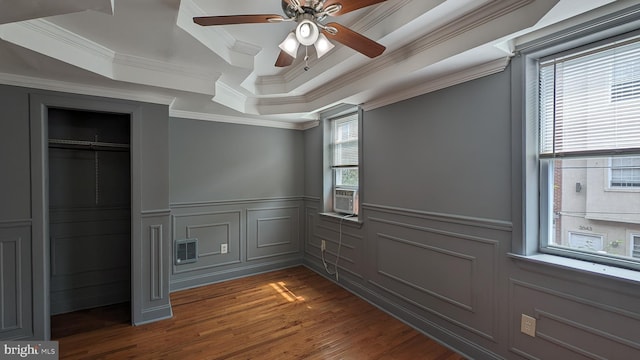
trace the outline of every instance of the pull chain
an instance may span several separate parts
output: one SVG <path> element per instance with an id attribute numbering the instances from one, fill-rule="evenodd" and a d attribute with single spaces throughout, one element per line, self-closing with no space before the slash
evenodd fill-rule
<path id="1" fill-rule="evenodd" d="M 308 46 L 305 46 L 305 58 L 304 56 L 305 65 L 304 70 L 307 71 L 310 69 L 308 62 L 309 57 L 308 54 Z"/>

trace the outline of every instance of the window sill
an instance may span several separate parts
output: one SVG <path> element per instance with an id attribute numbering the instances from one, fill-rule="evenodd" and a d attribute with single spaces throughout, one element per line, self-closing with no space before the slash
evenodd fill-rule
<path id="1" fill-rule="evenodd" d="M 332 220 L 338 221 L 342 221 L 346 224 L 353 224 L 359 226 L 357 227 L 361 227 L 363 223 L 360 218 L 359 216 L 351 216 L 337 213 L 333 212 L 321 212 L 323 213 L 318 213 L 323 217 L 325 217 Z"/>
<path id="2" fill-rule="evenodd" d="M 640 271 L 633 270 L 581 260 L 574 259 L 548 254 L 538 254 L 527 256 L 509 253 L 509 257 L 515 260 L 522 261 L 526 264 L 533 265 L 546 265 L 558 269 L 576 271 L 585 274 L 621 281 L 640 286 Z"/>

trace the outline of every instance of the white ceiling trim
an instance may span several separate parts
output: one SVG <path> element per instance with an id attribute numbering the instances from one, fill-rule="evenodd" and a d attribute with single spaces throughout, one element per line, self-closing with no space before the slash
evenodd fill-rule
<path id="1" fill-rule="evenodd" d="M 0 25 L 0 38 L 7 41 L 114 80 L 137 83 L 170 89 L 215 95 L 215 81 L 222 75 L 207 68 L 198 68 L 182 64 L 168 62 L 119 53 L 43 19 L 37 19 L 23 22 Z"/>
<path id="2" fill-rule="evenodd" d="M 531 4 L 534 0 L 502 0 L 493 1 L 482 7 L 463 14 L 457 19 L 433 31 L 402 48 L 374 59 L 355 70 L 341 76 L 301 96 L 294 97 L 262 98 L 257 99 L 258 113 L 263 114 L 273 114 L 291 112 L 311 112 L 324 105 L 338 102 L 346 96 L 364 91 L 375 86 L 385 78 L 393 78 L 397 72 L 414 72 L 428 67 L 448 57 L 460 54 L 468 50 L 485 44 L 485 40 L 481 38 L 462 38 L 479 27 Z M 447 47 L 439 51 L 431 51 L 435 46 Z M 495 34 L 484 35 L 489 38 Z"/>
<path id="3" fill-rule="evenodd" d="M 247 69 L 254 70 L 255 57 L 262 49 L 261 47 L 248 43 L 237 40 L 221 27 L 205 27 L 198 25 L 193 22 L 193 18 L 208 15 L 196 3 L 191 0 L 181 0 L 178 12 L 177 21 L 177 25 L 231 65 Z"/>
<path id="4" fill-rule="evenodd" d="M 375 100 L 366 102 L 360 106 L 366 111 L 373 110 L 378 108 L 425 94 L 486 76 L 503 71 L 509 63 L 511 57 L 505 57 L 487 63 L 461 70 L 451 74 L 434 79 L 424 81 L 423 84 L 398 92 L 393 92 L 388 96 L 382 97 Z"/>
<path id="5" fill-rule="evenodd" d="M 206 68 L 200 68 L 146 58 L 130 55 L 116 53 L 112 59 L 113 65 L 113 79 L 123 81 L 161 87 L 165 88 L 199 93 L 212 95 L 216 94 L 215 82 L 220 78 L 221 74 Z"/>
<path id="6" fill-rule="evenodd" d="M 342 24 L 357 32 L 363 34 L 372 39 L 377 40 L 388 34 L 371 34 L 372 30 L 387 20 L 391 20 L 396 13 L 401 10 L 408 11 L 413 10 L 412 12 L 417 15 L 422 13 L 428 9 L 443 1 L 444 0 L 432 1 L 422 1 L 400 0 L 401 1 L 388 2 L 377 6 L 360 18 L 355 23 L 349 24 Z M 304 68 L 304 63 L 299 63 L 289 67 L 281 74 L 268 76 L 260 76 L 256 78 L 254 90 L 255 94 L 262 95 L 276 95 L 291 92 L 306 84 L 308 80 L 309 73 Z M 312 69 L 319 67 L 326 69 L 342 62 L 352 56 L 362 56 L 351 49 L 344 47 L 339 47 L 331 52 L 331 56 L 327 56 L 321 59 L 313 58 L 308 61 Z M 387 32 L 393 26 L 387 28 Z"/>
<path id="7" fill-rule="evenodd" d="M 23 47 L 84 69 L 108 77 L 112 77 L 112 62 L 115 52 L 95 42 L 91 41 L 46 20 L 37 19 L 16 23 L 5 24 L 0 26 L 0 37 L 4 40 Z"/>
<path id="8" fill-rule="evenodd" d="M 0 73 L 0 84 L 60 92 L 118 99 L 143 102 L 166 105 L 170 105 L 175 99 L 175 97 L 163 95 L 145 93 L 140 91 L 99 86 L 75 83 L 49 79 L 4 73 Z"/>
<path id="9" fill-rule="evenodd" d="M 268 127 L 295 130 L 305 130 L 317 126 L 319 122 L 315 120 L 302 123 L 295 123 L 280 121 L 261 119 L 256 119 L 222 115 L 181 110 L 170 109 L 168 114 L 172 117 L 219 122 L 247 125 Z"/>
<path id="10" fill-rule="evenodd" d="M 248 100 L 247 96 L 238 91 L 221 80 L 215 81 L 215 94 L 211 100 L 218 103 L 237 111 L 244 113 L 255 113 L 255 110 L 251 111 L 247 106 Z"/>

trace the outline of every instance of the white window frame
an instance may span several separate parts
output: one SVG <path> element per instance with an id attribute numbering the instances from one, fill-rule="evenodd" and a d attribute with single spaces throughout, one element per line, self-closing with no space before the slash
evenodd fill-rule
<path id="1" fill-rule="evenodd" d="M 358 187 L 344 186 L 341 188 L 348 188 L 357 190 L 357 202 L 356 207 L 360 212 L 360 204 L 362 203 L 364 178 L 362 162 L 363 156 L 362 150 L 363 128 L 362 124 L 363 110 L 357 106 L 344 104 L 328 110 L 321 114 L 321 122 L 323 129 L 323 197 L 323 201 L 321 215 L 332 217 L 341 218 L 354 222 L 361 222 L 359 216 L 347 216 L 335 212 L 333 206 L 335 185 L 335 171 L 333 165 L 333 121 L 352 115 L 357 115 L 358 121 Z"/>
<path id="2" fill-rule="evenodd" d="M 615 158 L 609 158 L 608 184 L 609 189 L 620 191 L 627 191 L 631 192 L 636 191 L 640 191 L 640 181 L 638 181 L 637 185 L 633 186 L 629 186 L 613 185 L 613 172 L 616 170 L 624 170 L 614 166 L 614 159 Z M 635 156 L 630 158 L 632 158 L 639 162 L 637 166 L 634 165 L 628 168 L 630 170 L 634 170 L 640 172 L 640 156 Z M 615 159 L 624 160 L 624 157 L 619 157 Z M 627 181 L 631 182 L 630 180 Z"/>
<path id="3" fill-rule="evenodd" d="M 553 230 L 553 214 L 541 202 L 552 201 L 554 192 L 547 187 L 539 185 L 544 181 L 549 181 L 549 176 L 553 176 L 548 162 L 540 162 L 538 147 L 539 130 L 538 125 L 538 62 L 540 58 L 630 32 L 637 32 L 640 27 L 640 18 L 637 13 L 640 6 L 634 6 L 562 32 L 548 35 L 526 43 L 516 44 L 516 55 L 511 63 L 512 77 L 512 138 L 513 180 L 512 213 L 513 223 L 512 256 L 517 259 L 589 271 L 608 276 L 614 273 L 618 276 L 640 282 L 640 267 L 637 262 L 601 256 L 596 254 L 584 257 L 580 253 L 572 254 L 570 250 L 562 252 L 547 251 L 541 247 L 542 239 Z M 604 265 L 596 269 L 592 266 L 593 262 L 599 262 Z M 614 265 L 608 270 L 608 265 Z"/>
<path id="4" fill-rule="evenodd" d="M 629 252 L 628 256 L 633 257 L 634 257 L 634 248 L 637 241 L 640 248 L 640 233 L 631 233 L 629 236 Z M 638 258 L 640 258 L 640 249 L 639 251 Z"/>

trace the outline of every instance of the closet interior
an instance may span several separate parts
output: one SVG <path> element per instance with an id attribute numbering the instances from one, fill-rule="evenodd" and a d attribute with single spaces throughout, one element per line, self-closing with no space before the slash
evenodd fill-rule
<path id="1" fill-rule="evenodd" d="M 125 313 L 130 317 L 131 283 L 131 204 L 130 115 L 52 108 L 48 112 L 48 163 L 50 259 L 50 311 L 52 316 L 83 310 L 117 305 L 128 309 Z"/>

